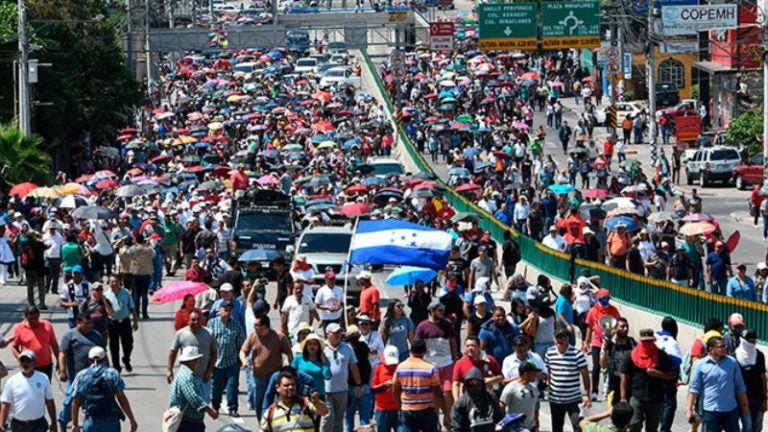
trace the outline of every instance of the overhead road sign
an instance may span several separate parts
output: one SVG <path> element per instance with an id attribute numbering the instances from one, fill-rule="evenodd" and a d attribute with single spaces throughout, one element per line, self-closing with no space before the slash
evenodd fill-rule
<path id="1" fill-rule="evenodd" d="M 453 49 L 453 39 L 455 27 L 454 22 L 432 22 L 430 25 L 430 48 L 435 51 L 449 51 Z"/>
<path id="2" fill-rule="evenodd" d="M 600 5 L 598 0 L 578 0 L 576 1 L 556 1 L 542 2 L 542 46 L 544 50 L 557 49 L 582 48 L 595 48 L 600 47 Z"/>
<path id="3" fill-rule="evenodd" d="M 537 49 L 538 32 L 537 3 L 508 3 L 504 4 L 479 4 L 479 48 L 484 51 L 503 50 Z"/>
<path id="4" fill-rule="evenodd" d="M 662 18 L 663 34 L 668 36 L 679 35 L 695 35 L 702 31 L 736 28 L 738 25 L 738 12 L 736 4 L 719 4 L 715 5 L 704 5 L 666 6 L 662 7 Z"/>

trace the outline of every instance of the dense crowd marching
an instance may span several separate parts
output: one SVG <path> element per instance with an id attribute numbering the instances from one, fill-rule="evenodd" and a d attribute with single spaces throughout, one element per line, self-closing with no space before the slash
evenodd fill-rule
<path id="1" fill-rule="evenodd" d="M 205 431 L 205 415 L 217 419 L 226 397 L 226 415 L 238 418 L 240 368 L 246 368 L 247 406 L 258 417 L 262 431 L 352 431 L 356 416 L 364 426 L 374 420 L 378 431 L 417 430 L 492 431 L 500 421 L 513 428 L 539 430 L 541 405 L 548 404 L 553 432 L 563 431 L 566 415 L 575 430 L 609 430 L 597 422 L 610 416 L 613 430 L 672 430 L 679 380 L 691 386 L 685 414 L 693 425 L 703 422 L 705 431 L 760 430 L 766 404 L 765 357 L 756 347 L 757 335 L 738 313 L 730 316 L 726 326 L 714 317 L 685 357 L 676 342 L 677 323 L 667 316 L 657 329 L 642 328 L 636 341 L 599 279 L 583 273 L 555 292 L 545 274 L 531 284 L 515 269 L 521 258 L 518 245 L 509 234 L 500 245 L 472 217 L 457 218 L 428 176 L 406 175 L 380 179 L 359 169 L 371 155 L 389 155 L 395 142 L 382 104 L 350 86 L 319 90 L 313 78 L 291 74 L 292 55 L 283 50 L 230 52 L 211 59 L 187 57 L 163 64 L 162 87 L 155 103 L 142 109 L 142 126 L 123 130 L 120 153 L 95 152 L 91 172 L 57 188 L 26 187 L 4 196 L 0 245 L 0 286 L 15 277 L 27 284 L 29 307 L 8 341 L 22 369 L 5 382 L 1 398 L 0 431 L 9 419 L 13 432 L 74 429 L 117 431 L 123 418 L 138 429 L 121 374 L 132 372 L 133 333 L 148 319 L 148 296 L 172 284 L 167 278 L 184 268 L 184 282 L 205 285 L 203 291 L 185 296 L 174 318 L 174 336 L 168 359 L 169 409 L 162 421 L 184 431 Z M 452 165 L 449 183 L 505 223 L 551 247 L 637 273 L 671 280 L 746 298 L 744 266 L 737 265 L 738 287 L 732 285 L 729 257 L 716 229 L 706 234 L 712 251 L 705 260 L 698 231 L 677 246 L 677 216 L 702 215 L 701 200 L 695 193 L 647 231 L 641 228 L 673 191 L 661 175 L 650 183 L 636 164 L 624 162 L 618 173 L 610 171 L 616 140 L 610 138 L 598 152 L 588 122 L 572 130 L 562 119 L 561 88 L 551 57 L 536 61 L 514 56 L 440 56 L 426 53 L 410 57 L 414 70 L 403 83 L 388 79 L 391 98 L 403 102 L 404 127 L 420 148 Z M 234 201 L 251 188 L 276 189 L 306 201 L 324 199 L 330 206 L 300 209 L 303 225 L 323 225 L 339 214 L 402 219 L 446 230 L 456 239 L 447 266 L 436 280 L 420 280 L 381 310 L 381 294 L 368 269 L 355 276 L 361 287 L 359 307 L 349 306 L 334 271 L 316 275 L 303 258 L 271 260 L 278 288 L 271 291 L 259 262 L 240 263 L 233 247 L 229 216 Z M 543 148 L 546 130 L 530 131 L 536 106 L 551 117 L 570 159 L 563 170 Z M 58 339 L 50 322 L 40 317 L 47 292 L 58 294 L 58 307 L 66 311 L 70 329 Z M 56 414 L 50 382 L 54 372 L 68 386 L 63 408 Z M 599 399 L 611 400 L 612 410 L 584 418 L 583 410 Z M 234 72 L 233 66 L 246 60 L 260 64 L 259 73 Z M 597 188 L 582 192 L 574 188 L 578 172 L 587 190 L 592 174 L 596 170 Z M 626 195 L 628 204 L 606 209 L 608 195 Z M 512 302 L 509 311 L 491 293 L 498 288 Z M 375 199 L 384 187 L 396 192 L 383 201 Z M 279 310 L 280 324 L 269 319 L 270 308 Z M 525 77 L 539 67 L 543 78 Z M 586 104 L 592 94 L 579 90 Z"/>

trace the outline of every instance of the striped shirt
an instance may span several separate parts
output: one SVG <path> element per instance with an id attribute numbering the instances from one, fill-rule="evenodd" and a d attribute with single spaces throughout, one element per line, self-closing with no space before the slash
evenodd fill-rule
<path id="1" fill-rule="evenodd" d="M 545 357 L 545 363 L 547 367 L 550 378 L 550 387 L 549 400 L 554 403 L 563 404 L 578 402 L 582 399 L 581 385 L 580 381 L 581 377 L 580 370 L 588 367 L 586 359 L 584 355 L 581 351 L 577 351 L 573 346 L 569 346 L 565 352 L 561 354 L 555 345 L 547 350 Z"/>
<path id="2" fill-rule="evenodd" d="M 309 403 L 294 402 L 290 407 L 285 407 L 278 401 L 269 407 L 266 413 L 262 416 L 261 425 L 261 430 L 269 432 L 315 432 L 315 420 L 317 417 L 315 409 L 313 405 Z"/>
<path id="3" fill-rule="evenodd" d="M 438 371 L 434 365 L 421 358 L 410 357 L 398 365 L 393 380 L 395 384 L 400 385 L 402 391 L 401 396 L 402 411 L 417 411 L 429 409 L 434 407 L 433 392 L 435 386 L 439 387 L 440 383 Z"/>

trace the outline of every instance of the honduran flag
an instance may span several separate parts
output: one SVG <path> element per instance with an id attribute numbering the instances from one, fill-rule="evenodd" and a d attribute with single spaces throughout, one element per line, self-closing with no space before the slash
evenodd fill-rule
<path id="1" fill-rule="evenodd" d="M 395 219 L 383 219 L 385 220 L 363 221 L 359 222 L 351 244 L 350 264 L 397 265 L 407 265 L 440 270 L 444 269 L 448 261 L 453 238 L 447 232 L 416 224 Z"/>

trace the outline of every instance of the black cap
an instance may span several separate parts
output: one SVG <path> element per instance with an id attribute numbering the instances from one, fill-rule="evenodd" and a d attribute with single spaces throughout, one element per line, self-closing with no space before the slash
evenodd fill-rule
<path id="1" fill-rule="evenodd" d="M 526 346 L 530 343 L 529 342 L 527 337 L 523 335 L 519 335 L 514 338 L 513 342 L 514 346 Z"/>
<path id="2" fill-rule="evenodd" d="M 569 334 L 565 329 L 561 328 L 557 330 L 556 329 L 555 335 L 554 333 L 555 338 L 564 337 L 569 337 Z"/>
<path id="3" fill-rule="evenodd" d="M 757 340 L 758 336 L 756 330 L 752 329 L 744 329 L 741 334 L 742 338 L 749 340 Z"/>
<path id="4" fill-rule="evenodd" d="M 520 364 L 518 371 L 519 375 L 523 375 L 524 373 L 531 372 L 541 372 L 541 368 L 540 370 L 534 363 L 530 361 L 526 361 L 526 362 Z"/>
<path id="5" fill-rule="evenodd" d="M 286 259 L 280 255 L 273 260 L 273 263 L 277 264 L 281 264 L 285 265 L 286 263 Z"/>

